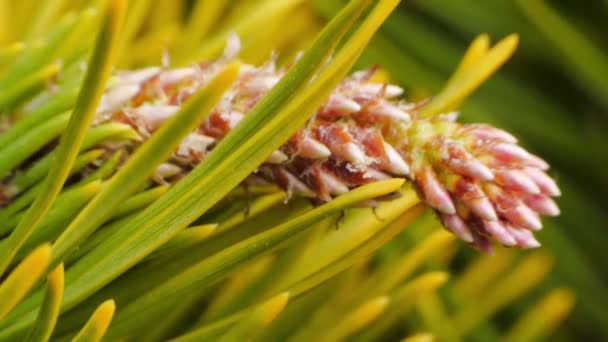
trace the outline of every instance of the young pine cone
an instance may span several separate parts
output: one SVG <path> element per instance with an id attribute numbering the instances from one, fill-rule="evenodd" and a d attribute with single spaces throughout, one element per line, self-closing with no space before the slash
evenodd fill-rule
<path id="1" fill-rule="evenodd" d="M 551 198 L 561 193 L 555 183 L 546 173 L 547 163 L 518 146 L 514 136 L 488 125 L 456 123 L 453 112 L 425 120 L 418 116 L 420 106 L 397 99 L 403 91 L 397 86 L 372 82 L 373 69 L 353 74 L 339 85 L 309 122 L 261 165 L 252 177 L 278 184 L 290 195 L 306 196 L 321 201 L 327 201 L 362 184 L 392 177 L 406 177 L 415 184 L 422 197 L 438 214 L 445 227 L 463 240 L 485 251 L 489 251 L 491 239 L 509 247 L 529 248 L 540 246 L 531 232 L 541 229 L 540 215 L 556 216 L 560 211 Z M 228 61 L 224 59 L 178 69 L 151 68 L 118 73 L 103 98 L 98 112 L 97 123 L 113 120 L 129 123 L 146 138 L 178 110 L 181 103 L 202 86 Z M 169 178 L 184 172 L 187 167 L 199 163 L 213 148 L 279 80 L 285 72 L 271 61 L 258 68 L 244 64 L 239 78 L 204 122 L 182 142 L 171 161 L 157 169 L 158 177 Z"/>

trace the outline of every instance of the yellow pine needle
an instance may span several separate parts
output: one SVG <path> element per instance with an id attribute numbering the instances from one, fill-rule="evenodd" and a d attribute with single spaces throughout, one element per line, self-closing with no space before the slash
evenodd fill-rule
<path id="1" fill-rule="evenodd" d="M 27 4 L 26 1 L 0 0 L 0 43 L 8 43 L 20 40 L 24 28 L 29 20 L 23 15 L 24 11 L 21 9 Z"/>
<path id="2" fill-rule="evenodd" d="M 177 60 L 186 59 L 191 52 L 191 48 L 193 44 L 199 45 L 202 42 L 204 37 L 208 36 L 213 30 L 218 21 L 225 15 L 226 8 L 230 2 L 226 0 L 217 0 L 213 1 L 196 1 L 184 29 L 181 32 L 175 48 L 172 50 Z"/>
<path id="3" fill-rule="evenodd" d="M 178 66 L 191 62 L 217 57 L 221 52 L 225 45 L 226 39 L 231 32 L 235 32 L 245 41 L 250 39 L 253 34 L 254 38 L 260 27 L 265 27 L 270 22 L 278 20 L 295 7 L 303 2 L 303 0 L 274 0 L 264 2 L 263 4 L 256 7 L 255 11 L 251 12 L 248 16 L 242 18 L 229 30 L 224 30 L 211 37 L 198 49 L 193 53 L 189 54 L 185 59 L 176 60 Z"/>
<path id="4" fill-rule="evenodd" d="M 113 318 L 115 310 L 115 304 L 114 300 L 107 300 L 98 307 L 84 326 L 72 340 L 72 342 L 96 342 L 101 341 L 107 330 Z"/>
<path id="5" fill-rule="evenodd" d="M 390 298 L 386 296 L 380 296 L 382 297 L 375 298 L 366 303 L 347 317 L 345 322 L 350 326 L 353 331 L 360 329 L 374 320 L 383 312 L 390 302 Z"/>
<path id="6" fill-rule="evenodd" d="M 485 292 L 486 289 L 502 275 L 506 274 L 514 263 L 517 255 L 515 251 L 503 248 L 497 250 L 495 254 L 491 256 L 483 256 L 478 258 L 470 264 L 460 276 L 455 279 L 454 288 L 455 294 L 466 301 L 473 300 Z"/>
<path id="7" fill-rule="evenodd" d="M 288 30 L 282 30 L 277 35 L 278 45 L 279 47 L 296 42 L 303 36 L 307 34 L 318 34 L 318 33 L 322 27 L 321 23 L 318 19 L 317 13 L 306 6 L 299 6 L 290 12 L 288 17 L 284 18 L 280 21 L 284 24 L 288 23 L 292 29 Z"/>
<path id="8" fill-rule="evenodd" d="M 123 15 L 116 24 L 119 26 L 121 33 L 124 32 L 124 26 L 125 22 L 124 17 L 126 13 L 119 14 L 114 11 L 125 11 L 126 11 L 126 5 L 111 5 L 110 3 L 115 0 L 95 0 L 105 5 L 96 5 L 90 2 L 87 7 L 74 11 L 77 16 L 77 21 L 73 26 L 70 33 L 62 40 L 57 50 L 53 55 L 68 59 L 81 58 L 83 50 L 90 51 L 94 49 L 95 40 L 91 36 L 91 32 L 99 31 L 103 25 L 108 25 L 104 22 L 109 11 L 115 12 L 115 15 Z M 116 47 L 116 55 L 120 54 L 120 47 Z M 129 0 L 121 0 L 128 4 Z M 117 62 L 114 59 L 112 63 Z M 66 21 L 63 17 L 61 20 Z"/>
<path id="9" fill-rule="evenodd" d="M 322 24 L 310 22 L 309 24 L 311 27 L 305 32 L 300 33 L 297 40 L 293 40 L 289 42 L 289 44 L 284 47 L 284 49 L 278 57 L 277 62 L 284 65 L 292 62 L 297 59 L 300 52 L 308 49 L 313 43 L 318 33 L 322 28 Z"/>
<path id="10" fill-rule="evenodd" d="M 279 187 L 273 184 L 268 185 L 257 185 L 249 186 L 245 189 L 244 187 L 238 187 L 232 190 L 230 193 L 226 195 L 226 199 L 241 198 L 250 198 L 253 194 L 253 196 L 260 195 L 265 195 L 274 193 L 282 191 Z"/>
<path id="11" fill-rule="evenodd" d="M 40 223 L 54 202 L 69 174 L 71 168 L 78 155 L 80 147 L 87 133 L 87 129 L 94 117 L 96 109 L 104 90 L 106 82 L 110 75 L 113 57 L 115 55 L 120 31 L 126 7 L 125 0 L 110 0 L 100 33 L 98 35 L 97 44 L 92 55 L 85 80 L 66 130 L 62 136 L 55 153 L 55 158 L 39 193 L 36 199 L 7 240 L 10 247 L 3 250 L 0 256 L 0 274 L 3 274 L 20 248 Z"/>
<path id="12" fill-rule="evenodd" d="M 497 281 L 497 284 L 477 296 L 477 300 L 469 302 L 469 306 L 458 313 L 454 317 L 454 322 L 460 333 L 465 334 L 506 305 L 512 302 L 539 284 L 548 273 L 552 265 L 552 260 L 548 255 L 541 252 L 537 252 L 528 256 L 513 270 Z"/>
<path id="13" fill-rule="evenodd" d="M 390 303 L 391 301 L 388 296 L 379 296 L 368 301 L 345 316 L 336 324 L 332 326 L 321 334 L 323 340 L 330 341 L 340 341 L 344 339 L 368 325 L 380 317 L 380 316 Z"/>
<path id="14" fill-rule="evenodd" d="M 186 245 L 194 245 L 203 240 L 207 238 L 216 232 L 218 225 L 216 224 L 206 224 L 204 225 L 192 226 L 185 229 L 179 233 L 172 239 L 155 251 L 159 252 L 165 249 L 179 249 Z"/>
<path id="15" fill-rule="evenodd" d="M 234 341 L 251 340 L 253 334 L 259 333 L 261 329 L 270 324 L 282 311 L 285 307 L 289 299 L 289 292 L 283 292 L 256 306 L 247 308 L 218 321 L 191 331 L 170 341 L 176 342 L 217 341 L 219 336 L 225 341 Z"/>
<path id="16" fill-rule="evenodd" d="M 342 274 L 342 287 L 335 292 L 334 299 L 337 306 L 346 307 L 353 302 L 353 294 L 362 290 L 362 285 L 365 279 L 369 276 L 370 268 L 373 267 L 373 256 L 370 256 L 360 259 Z M 337 312 L 332 302 L 327 304 L 333 313 L 330 318 L 335 317 Z M 377 293 L 364 299 L 366 300 L 378 295 Z"/>
<path id="17" fill-rule="evenodd" d="M 125 25 L 123 29 L 123 33 L 121 35 L 121 40 L 119 52 L 119 65 L 125 65 L 125 62 L 129 60 L 129 57 L 132 53 L 128 47 L 132 44 L 133 40 L 140 30 L 151 7 L 156 2 L 149 0 L 130 0 L 127 15 L 125 21 Z"/>
<path id="18" fill-rule="evenodd" d="M 413 302 L 426 294 L 435 292 L 439 288 L 445 284 L 449 279 L 449 273 L 442 271 L 431 271 L 423 274 L 402 286 L 402 288 L 396 291 L 394 296 L 395 298 L 395 302 L 403 304 L 407 302 Z"/>
<path id="19" fill-rule="evenodd" d="M 90 32 L 97 30 L 103 18 L 99 14 L 99 10 L 95 8 L 87 8 L 81 12 L 72 34 L 71 34 L 63 41 L 61 45 L 54 54 L 54 56 L 65 56 L 66 59 L 77 58 L 75 54 L 81 53 L 79 50 L 74 51 L 74 46 L 81 46 L 85 48 L 92 45 L 90 37 Z"/>
<path id="20" fill-rule="evenodd" d="M 33 329 L 24 341 L 33 342 L 44 342 L 49 340 L 57 321 L 60 312 L 61 302 L 63 297 L 64 285 L 64 268 L 63 264 L 60 264 L 48 275 L 47 288 L 45 296 L 35 325 Z"/>
<path id="21" fill-rule="evenodd" d="M 11 0 L 0 0 L 0 45 L 4 45 L 12 41 L 12 27 L 9 13 L 11 13 Z"/>
<path id="22" fill-rule="evenodd" d="M 284 292 L 269 300 L 260 307 L 257 311 L 257 313 L 263 326 L 266 326 L 272 322 L 281 312 L 286 306 L 289 299 L 289 292 Z"/>
<path id="23" fill-rule="evenodd" d="M 154 326 L 148 327 L 144 330 L 132 334 L 131 336 L 141 341 L 165 341 L 168 337 L 173 335 L 176 330 L 183 324 L 183 321 L 188 319 L 188 314 L 200 304 L 196 301 L 200 299 L 201 295 L 199 293 L 195 293 L 195 295 L 185 298 L 180 302 L 175 304 L 171 311 L 168 311 L 162 320 L 156 321 L 154 322 Z"/>
<path id="24" fill-rule="evenodd" d="M 36 284 L 47 269 L 51 254 L 51 249 L 50 244 L 44 244 L 35 249 L 22 261 L 0 285 L 0 321 L 19 303 Z"/>
<path id="25" fill-rule="evenodd" d="M 563 288 L 553 290 L 546 295 L 535 305 L 528 309 L 526 313 L 520 316 L 507 335 L 503 340 L 505 342 L 513 342 L 536 341 L 541 340 L 550 335 L 551 331 L 561 323 L 568 315 L 571 311 L 575 303 L 575 295 L 570 289 Z"/>
<path id="26" fill-rule="evenodd" d="M 448 315 L 442 301 L 436 293 L 432 293 L 419 300 L 416 304 L 418 310 L 421 316 L 425 326 L 435 334 L 436 334 L 439 341 L 459 341 L 460 328 Z"/>
<path id="27" fill-rule="evenodd" d="M 361 306 L 362 303 L 366 303 L 371 298 L 377 297 L 377 294 L 361 300 L 353 301 L 354 296 L 360 288 L 361 280 L 368 270 L 366 267 L 369 260 L 361 260 L 343 272 L 327 280 L 324 284 L 331 284 L 332 289 L 332 293 L 329 293 L 310 310 L 308 315 L 313 318 L 305 324 L 291 340 L 292 342 L 303 341 L 309 341 L 326 337 L 329 329 L 334 329 L 335 317 L 344 317 Z"/>
<path id="28" fill-rule="evenodd" d="M 232 303 L 234 299 L 238 299 L 240 293 L 245 290 L 251 285 L 270 268 L 275 260 L 274 255 L 265 255 L 249 263 L 237 270 L 234 274 L 220 290 L 218 294 L 214 296 L 214 299 L 207 311 L 205 313 L 201 322 L 203 324 L 210 322 L 222 315 L 224 308 Z"/>
<path id="29" fill-rule="evenodd" d="M 469 46 L 461 60 L 459 65 L 448 82 L 449 83 L 454 79 L 460 76 L 461 73 L 471 68 L 477 63 L 488 53 L 490 46 L 490 39 L 488 34 L 482 34 L 477 36 Z"/>
<path id="30" fill-rule="evenodd" d="M 433 334 L 431 333 L 420 333 L 418 334 L 412 335 L 405 338 L 400 341 L 402 342 L 434 342 L 435 338 Z"/>
<path id="31" fill-rule="evenodd" d="M 417 244 L 401 258 L 397 261 L 387 266 L 383 271 L 380 280 L 375 281 L 371 284 L 374 291 L 382 293 L 390 290 L 409 277 L 418 267 L 431 258 L 440 251 L 445 249 L 454 244 L 456 240 L 453 235 L 442 229 L 434 232 L 421 242 Z"/>
<path id="32" fill-rule="evenodd" d="M 471 68 L 477 63 L 488 53 L 490 46 L 490 39 L 488 34 L 482 34 L 477 36 L 469 46 L 461 60 L 459 65 L 448 81 L 445 83 L 449 84 L 460 77 L 462 73 Z M 456 109 L 461 103 L 455 103 L 451 108 L 445 109 L 448 111 Z"/>
<path id="33" fill-rule="evenodd" d="M 83 178 L 81 181 L 84 184 L 96 180 L 104 180 L 111 176 L 114 172 L 125 155 L 127 153 L 123 150 L 118 150 L 109 157 L 100 167 Z"/>
<path id="34" fill-rule="evenodd" d="M 162 57 L 168 46 L 172 45 L 180 34 L 180 30 L 179 25 L 175 24 L 160 27 L 135 40 L 129 48 L 130 53 L 124 56 L 123 65 L 133 66 L 132 65 L 146 64 L 157 65 L 162 62 Z M 173 56 L 169 56 L 171 61 Z"/>
<path id="35" fill-rule="evenodd" d="M 14 103 L 13 102 L 19 99 L 20 96 L 35 88 L 42 87 L 52 78 L 54 78 L 59 72 L 61 66 L 57 63 L 53 63 L 44 67 L 39 70 L 28 75 L 10 87 L 8 91 L 3 92 L 0 96 L 0 108 L 4 108 Z"/>
<path id="36" fill-rule="evenodd" d="M 278 18 L 274 18 L 262 27 L 256 30 L 255 33 L 249 33 L 241 43 L 242 47 L 239 53 L 239 58 L 255 65 L 261 64 L 267 61 L 272 52 L 279 48 L 280 48 L 280 39 L 286 35 L 280 31 L 285 24 L 279 16 Z"/>
<path id="37" fill-rule="evenodd" d="M 449 273 L 440 271 L 433 271 L 421 275 L 411 281 L 404 284 L 397 289 L 391 292 L 392 303 L 383 315 L 382 319 L 378 321 L 366 331 L 361 334 L 356 340 L 361 342 L 378 340 L 390 326 L 401 319 L 416 304 L 420 310 L 420 304 L 433 295 L 435 291 L 446 283 L 449 278 Z"/>
<path id="38" fill-rule="evenodd" d="M 151 2 L 153 5 L 152 9 L 149 13 L 147 18 L 148 28 L 157 28 L 167 26 L 179 25 L 184 9 L 185 1 L 169 0 L 155 1 L 157 0 L 145 0 Z"/>
<path id="39" fill-rule="evenodd" d="M 475 41 L 472 50 L 476 51 L 466 55 L 466 60 L 464 65 L 468 65 L 470 61 L 476 59 L 477 62 L 467 67 L 460 72 L 445 85 L 442 91 L 421 109 L 421 116 L 427 118 L 449 110 L 453 108 L 460 103 L 492 75 L 500 67 L 511 57 L 517 47 L 519 38 L 516 34 L 511 34 L 497 43 L 495 46 L 490 49 L 481 57 L 476 54 L 483 51 L 483 37 Z"/>
<path id="40" fill-rule="evenodd" d="M 416 194 L 410 191 L 404 191 L 401 198 L 395 200 L 387 203 L 382 203 L 375 209 L 375 213 L 368 209 L 355 209 L 347 211 L 341 223 L 343 229 L 333 230 L 328 233 L 315 247 L 313 252 L 309 253 L 310 257 L 305 259 L 297 266 L 298 271 L 293 274 L 291 278 L 301 278 L 307 274 L 311 274 L 321 269 L 331 263 L 339 259 L 347 253 L 357 247 L 362 245 L 369 239 L 373 237 L 390 222 L 398 217 L 408 209 L 414 206 L 418 201 Z M 379 216 L 383 221 L 379 220 Z"/>
<path id="41" fill-rule="evenodd" d="M 9 45 L 4 46 L 0 47 L 0 71 L 3 71 L 4 67 L 6 67 L 8 63 L 13 61 L 16 56 L 17 56 L 25 49 L 26 45 L 22 42 L 16 42 Z"/>
<path id="42" fill-rule="evenodd" d="M 235 26 L 246 17 L 256 10 L 256 7 L 263 6 L 270 2 L 278 0 L 242 0 L 238 1 L 232 1 L 232 3 L 227 14 L 220 23 L 219 29 L 228 29 Z"/>
<path id="43" fill-rule="evenodd" d="M 343 209 L 370 198 L 375 198 L 383 194 L 391 193 L 403 185 L 403 179 L 390 179 L 364 185 L 337 197 L 331 201 L 265 232 L 237 243 L 208 258 L 201 261 L 149 291 L 127 305 L 121 312 L 122 323 L 115 331 L 117 335 L 128 329 L 128 325 L 134 314 L 139 312 L 146 307 L 145 314 L 150 317 L 159 315 L 170 306 L 169 298 L 175 298 L 187 292 L 189 288 L 206 284 L 211 284 L 221 279 L 229 272 L 234 271 L 235 267 L 256 256 L 267 253 L 277 246 L 298 234 L 307 230 L 316 222 L 323 218 L 336 214 Z"/>
<path id="44" fill-rule="evenodd" d="M 217 0 L 215 1 L 200 1 L 195 4 L 187 24 L 183 32 L 184 37 L 184 41 L 191 42 L 199 42 L 212 31 L 214 23 L 219 19 L 220 19 L 225 12 L 225 10 L 231 3 L 227 0 Z"/>
<path id="45" fill-rule="evenodd" d="M 275 293 L 277 291 L 285 288 L 289 285 L 288 281 L 293 273 L 297 272 L 297 265 L 304 260 L 312 256 L 314 252 L 314 246 L 320 241 L 327 231 L 335 226 L 335 218 L 331 217 L 316 223 L 307 234 L 306 236 L 291 243 L 288 252 L 288 256 L 282 256 L 280 262 L 284 263 L 279 270 L 280 274 L 276 275 L 275 279 L 266 291 L 267 294 Z"/>
<path id="46" fill-rule="evenodd" d="M 181 240 L 185 241 L 188 240 L 202 240 L 208 237 L 217 231 L 218 224 L 204 224 L 206 225 L 192 226 L 185 230 L 181 232 L 171 241 L 176 242 Z"/>
<path id="47" fill-rule="evenodd" d="M 170 240 L 158 248 L 145 259 L 149 261 L 154 259 L 158 260 L 163 258 L 168 260 L 175 257 L 179 254 L 191 247 L 193 247 L 200 244 L 212 235 L 217 231 L 217 224 L 205 224 L 207 225 L 193 226 L 189 227 L 181 231 Z"/>
<path id="48" fill-rule="evenodd" d="M 218 227 L 218 231 L 224 231 L 229 229 L 247 220 L 251 219 L 257 215 L 278 204 L 285 200 L 285 193 L 281 192 L 276 193 L 263 196 L 258 198 L 253 201 L 246 210 L 246 212 L 239 212 L 224 220 L 222 222 Z"/>
<path id="49" fill-rule="evenodd" d="M 415 206 L 409 206 L 401 207 L 398 211 L 402 214 L 399 218 L 374 235 L 372 239 L 367 240 L 364 244 L 357 246 L 353 249 L 349 250 L 338 259 L 324 264 L 323 268 L 310 270 L 301 270 L 299 264 L 297 268 L 299 277 L 292 277 L 289 287 L 295 294 L 300 294 L 318 285 L 324 281 L 343 271 L 371 254 L 385 244 L 392 238 L 398 234 L 421 214 L 423 210 L 423 205 L 416 204 Z M 350 227 L 345 225 L 340 228 L 347 231 Z M 306 273 L 313 271 L 313 274 Z"/>
<path id="50" fill-rule="evenodd" d="M 27 30 L 24 37 L 24 41 L 31 41 L 36 38 L 48 29 L 52 21 L 55 17 L 65 5 L 66 0 L 47 0 L 45 1 L 41 1 L 40 8 L 35 11 L 36 14 L 33 19 L 29 23 Z"/>
<path id="51" fill-rule="evenodd" d="M 251 340 L 252 337 L 260 333 L 262 329 L 269 325 L 283 310 L 287 304 L 289 299 L 289 292 L 284 292 L 272 298 L 255 308 L 249 316 L 238 323 L 234 326 L 225 334 L 220 338 L 216 340 L 219 342 L 240 342 L 244 340 Z"/>
<path id="52" fill-rule="evenodd" d="M 315 14 L 305 7 L 301 6 L 297 6 L 286 14 L 267 24 L 264 28 L 259 30 L 253 35 L 249 36 L 242 43 L 242 49 L 239 55 L 252 64 L 261 64 L 267 61 L 273 51 L 279 51 L 288 50 L 287 46 L 295 42 L 299 41 L 301 37 L 312 31 L 316 33 L 319 31 L 316 25 L 316 19 Z M 289 25 L 289 30 L 284 29 L 285 25 Z M 285 61 L 289 64 L 289 59 L 282 59 Z M 308 48 L 308 46 L 303 47 Z"/>
<path id="53" fill-rule="evenodd" d="M 370 82 L 381 83 L 389 83 L 391 78 L 390 79 L 390 75 L 388 71 L 384 69 L 379 69 L 375 71 L 370 79 Z"/>

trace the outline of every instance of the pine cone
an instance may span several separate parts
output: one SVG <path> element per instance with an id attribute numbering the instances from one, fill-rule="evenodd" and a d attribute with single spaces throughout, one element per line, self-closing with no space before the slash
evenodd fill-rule
<path id="1" fill-rule="evenodd" d="M 553 216 L 560 213 L 551 197 L 560 195 L 555 183 L 545 172 L 548 168 L 547 163 L 516 145 L 516 139 L 508 133 L 490 126 L 477 124 L 469 125 L 455 122 L 456 114 L 450 113 L 429 119 L 418 118 L 418 109 L 424 104 L 413 104 L 396 98 L 402 94 L 402 89 L 393 85 L 370 82 L 374 68 L 354 74 L 342 82 L 307 124 L 260 166 L 253 176 L 277 184 L 286 190 L 289 196 L 295 195 L 313 198 L 318 201 L 327 201 L 362 184 L 392 177 L 406 177 L 414 183 L 428 205 L 436 211 L 445 227 L 463 240 L 485 251 L 490 251 L 490 241 L 494 240 L 506 246 L 528 248 L 540 246 L 531 232 L 541 229 L 539 214 Z M 187 68 L 165 70 L 154 68 L 119 73 L 105 94 L 98 112 L 97 123 L 113 120 L 129 123 L 145 137 L 150 135 L 169 117 L 175 113 L 186 99 L 209 80 L 227 62 L 226 58 L 210 63 L 203 63 Z M 213 148 L 280 79 L 286 70 L 276 68 L 273 60 L 258 68 L 245 65 L 239 78 L 204 122 L 182 142 L 171 161 L 159 167 L 157 178 L 177 176 L 186 168 L 200 162 Z"/>

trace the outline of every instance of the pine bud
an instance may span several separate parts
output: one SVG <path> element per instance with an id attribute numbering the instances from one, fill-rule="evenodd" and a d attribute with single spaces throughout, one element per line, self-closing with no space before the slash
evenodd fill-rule
<path id="1" fill-rule="evenodd" d="M 490 241 L 496 241 L 504 245 L 530 249 L 540 245 L 531 233 L 542 228 L 540 215 L 557 216 L 560 210 L 551 198 L 560 194 L 557 184 L 544 172 L 548 167 L 547 163 L 518 146 L 514 137 L 503 131 L 486 125 L 472 124 L 463 124 L 439 118 L 428 120 L 416 119 L 410 128 L 409 153 L 413 171 L 413 179 L 429 205 L 438 212 L 445 227 L 467 242 L 473 242 L 479 249 L 490 252 L 491 246 Z M 456 207 L 457 217 L 453 214 Z"/>
<path id="2" fill-rule="evenodd" d="M 429 119 L 418 118 L 417 112 L 421 106 L 396 99 L 404 90 L 394 85 L 371 82 L 374 68 L 353 74 L 339 85 L 303 128 L 291 137 L 282 147 L 271 154 L 252 176 L 277 184 L 286 190 L 289 196 L 296 195 L 327 201 L 362 184 L 392 177 L 406 177 L 414 183 L 425 202 L 436 211 L 444 226 L 466 242 L 473 244 L 483 251 L 490 251 L 492 240 L 507 246 L 530 248 L 539 246 L 531 232 L 541 229 L 540 215 L 558 216 L 560 210 L 551 198 L 560 194 L 558 186 L 546 173 L 549 164 L 517 145 L 517 141 L 511 134 L 488 125 L 478 124 L 462 124 L 455 122 L 458 113 L 449 113 Z M 203 63 L 186 68 L 164 70 L 152 68 L 120 73 L 101 101 L 96 123 L 113 120 L 129 123 L 144 136 L 149 136 L 168 118 L 175 113 L 186 99 L 209 80 L 227 62 L 225 58 L 214 62 Z M 156 178 L 176 174 L 176 168 L 184 170 L 204 159 L 209 152 L 280 79 L 286 73 L 271 61 L 260 67 L 245 65 L 239 78 L 204 122 L 183 141 L 168 164 L 163 165 Z"/>

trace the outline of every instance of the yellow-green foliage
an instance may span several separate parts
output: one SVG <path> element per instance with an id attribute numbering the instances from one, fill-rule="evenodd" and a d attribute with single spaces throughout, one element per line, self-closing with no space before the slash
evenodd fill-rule
<path id="1" fill-rule="evenodd" d="M 414 0 L 415 13 L 395 0 L 312 1 L 294 0 L 204 0 L 0 1 L 0 176 L 6 175 L 44 148 L 47 154 L 10 180 L 11 190 L 22 194 L 0 211 L 0 341 L 66 339 L 81 341 L 117 340 L 246 341 L 378 341 L 537 340 L 552 335 L 573 308 L 575 296 L 584 302 L 577 316 L 599 326 L 608 319 L 602 264 L 586 264 L 580 245 L 568 239 L 577 228 L 604 242 L 606 238 L 584 225 L 598 226 L 597 207 L 566 177 L 564 209 L 577 213 L 549 224 L 541 238 L 548 248 L 524 253 L 499 248 L 493 256 L 479 256 L 445 232 L 405 180 L 393 179 L 363 186 L 318 207 L 297 197 L 284 204 L 285 194 L 273 187 L 241 189 L 238 184 L 300 127 L 356 63 L 381 63 L 389 77 L 410 88 L 414 96 L 437 93 L 425 110 L 426 115 L 457 108 L 462 102 L 464 117 L 504 124 L 540 147 L 562 150 L 548 154 L 562 165 L 575 153 L 585 167 L 600 168 L 606 158 L 569 126 L 573 119 L 550 98 L 534 92 L 510 74 L 504 74 L 469 100 L 465 100 L 513 54 L 519 39 L 509 31 L 521 31 L 524 54 L 539 53 L 537 42 L 551 46 L 571 67 L 568 74 L 602 106 L 606 106 L 606 60 L 601 49 L 542 1 L 489 1 L 477 7 L 479 1 Z M 277 50 L 280 61 L 290 61 L 299 50 L 307 50 L 281 81 L 214 150 L 208 158 L 176 183 L 153 187 L 148 177 L 186 134 L 206 116 L 238 73 L 239 63 L 230 64 L 183 106 L 178 114 L 130 155 L 106 156 L 99 142 L 137 141 L 141 137 L 127 125 L 111 123 L 88 128 L 112 67 L 131 68 L 152 64 L 181 65 L 219 56 L 231 31 L 238 33 L 243 43 L 240 59 L 259 64 Z M 466 49 L 453 43 L 433 25 L 438 21 L 467 34 L 489 31 L 493 38 L 508 37 L 491 46 L 489 35 L 481 35 Z M 26 103 L 42 92 L 51 79 L 57 92 L 32 112 Z M 352 206 L 398 190 L 402 196 L 372 209 Z M 497 20 L 493 28 L 468 19 L 481 13 Z M 68 177 L 94 165 L 95 171 L 66 185 Z M 590 182 L 606 184 L 603 174 L 592 172 Z M 589 334 L 607 338 L 606 324 Z M 558 330 L 573 335 L 584 323 Z M 536 26 L 547 38 L 528 38 Z M 484 114 L 505 105 L 501 115 Z M 563 37 L 579 48 L 570 50 Z M 572 223 L 579 213 L 584 224 Z M 49 153 L 49 142 L 60 141 Z M 544 121 L 558 120 L 547 128 Z"/>

